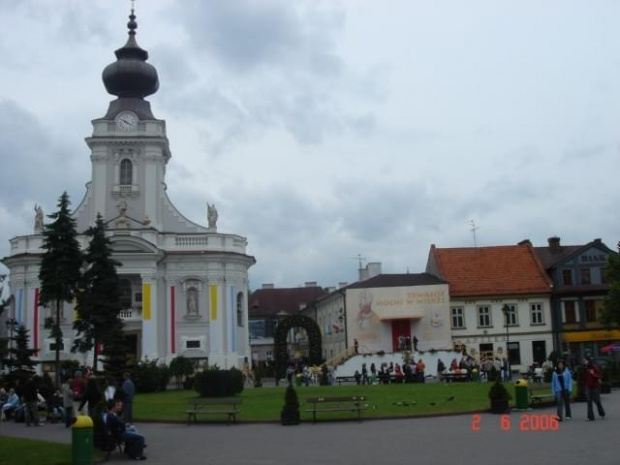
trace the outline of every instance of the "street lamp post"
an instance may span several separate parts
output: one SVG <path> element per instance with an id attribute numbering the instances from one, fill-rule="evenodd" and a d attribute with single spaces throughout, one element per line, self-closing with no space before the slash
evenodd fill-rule
<path id="1" fill-rule="evenodd" d="M 506 304 L 501 309 L 505 317 L 506 335 L 506 348 L 507 370 L 507 379 L 510 380 L 511 378 L 510 354 L 509 349 L 509 315 L 511 311 L 510 307 Z"/>
<path id="2" fill-rule="evenodd" d="M 9 354 L 9 373 L 13 372 L 12 371 L 13 365 L 12 366 L 13 360 L 12 346 L 13 344 L 13 336 L 14 328 L 18 325 L 18 321 L 14 318 L 8 318 L 5 323 L 7 328 L 9 332 L 9 342 L 8 346 Z"/>

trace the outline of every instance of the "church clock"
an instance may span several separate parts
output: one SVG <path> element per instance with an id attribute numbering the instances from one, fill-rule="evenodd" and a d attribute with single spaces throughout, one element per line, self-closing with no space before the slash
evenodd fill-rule
<path id="1" fill-rule="evenodd" d="M 138 123 L 138 118 L 136 114 L 132 112 L 128 111 L 124 111 L 119 113 L 118 113 L 115 119 L 116 124 L 117 128 L 123 131 L 127 131 L 136 130 Z"/>

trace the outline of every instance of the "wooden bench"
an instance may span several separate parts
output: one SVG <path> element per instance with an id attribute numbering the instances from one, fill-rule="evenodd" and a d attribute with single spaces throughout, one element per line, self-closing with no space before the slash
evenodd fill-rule
<path id="1" fill-rule="evenodd" d="M 336 380 L 340 386 L 343 382 L 347 382 L 356 383 L 356 381 L 355 376 L 338 376 L 337 378 L 336 376 Z"/>
<path id="2" fill-rule="evenodd" d="M 541 406 L 546 403 L 555 402 L 556 399 L 554 394 L 548 392 L 548 390 L 542 391 L 537 391 L 529 390 L 530 398 L 530 406 L 533 407 L 537 406 Z"/>
<path id="3" fill-rule="evenodd" d="M 242 398 L 234 397 L 232 398 L 193 398 L 189 399 L 190 408 L 186 412 L 188 415 L 188 426 L 192 417 L 195 423 L 197 421 L 197 415 L 227 415 L 229 423 L 232 421 L 236 422 L 236 415 L 241 412 L 238 407 L 242 402 Z"/>
<path id="4" fill-rule="evenodd" d="M 313 422 L 316 422 L 316 416 L 317 412 L 344 412 L 346 411 L 358 413 L 358 420 L 361 421 L 361 412 L 369 407 L 363 403 L 367 400 L 365 396 L 344 396 L 340 397 L 329 397 L 307 398 L 305 403 L 310 405 L 305 411 L 313 413 Z"/>

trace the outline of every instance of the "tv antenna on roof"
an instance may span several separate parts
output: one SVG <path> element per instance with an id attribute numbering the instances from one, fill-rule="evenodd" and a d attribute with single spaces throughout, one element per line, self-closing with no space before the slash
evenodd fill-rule
<path id="1" fill-rule="evenodd" d="M 359 265 L 359 269 L 362 269 L 362 261 L 368 260 L 366 258 L 361 256 L 361 254 L 357 253 L 359 254 L 355 257 L 350 259 L 357 260 L 358 260 Z"/>
<path id="2" fill-rule="evenodd" d="M 474 247 L 477 247 L 476 230 L 480 228 L 479 226 L 476 226 L 475 222 L 472 218 L 468 223 L 470 224 L 472 228 L 470 230 L 473 234 L 474 243 Z"/>

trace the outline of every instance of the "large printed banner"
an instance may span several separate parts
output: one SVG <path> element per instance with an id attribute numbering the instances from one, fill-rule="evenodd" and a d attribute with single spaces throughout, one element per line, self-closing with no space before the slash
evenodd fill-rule
<path id="1" fill-rule="evenodd" d="M 425 350 L 431 348 L 439 349 L 450 344 L 449 308 L 449 294 L 448 285 L 441 285 L 397 287 L 383 288 L 351 289 L 347 291 L 347 324 L 349 345 L 352 345 L 355 339 L 369 350 L 374 351 L 379 350 L 392 351 L 392 320 L 411 320 L 411 335 L 416 337 L 421 343 L 419 348 Z"/>

